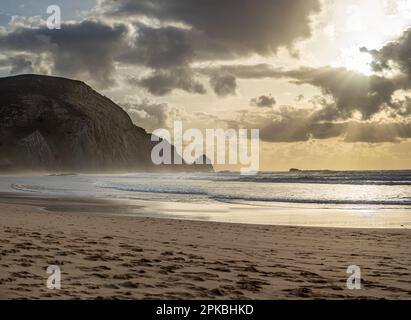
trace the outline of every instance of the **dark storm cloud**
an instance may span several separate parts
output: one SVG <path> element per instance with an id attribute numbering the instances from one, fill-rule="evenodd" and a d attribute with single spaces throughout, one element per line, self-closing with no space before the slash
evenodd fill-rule
<path id="1" fill-rule="evenodd" d="M 50 30 L 43 26 L 36 28 L 23 27 L 13 28 L 0 34 L 0 50 L 18 53 L 46 54 L 50 73 L 64 76 L 81 78 L 86 77 L 92 79 L 103 87 L 113 84 L 114 65 L 116 62 L 139 65 L 152 69 L 153 73 L 150 77 L 141 80 L 141 84 L 154 94 L 161 95 L 180 89 L 192 93 L 205 93 L 203 86 L 196 80 L 193 72 L 189 71 L 191 63 L 196 61 L 230 59 L 258 54 L 264 55 L 275 53 L 280 46 L 292 49 L 294 42 L 311 36 L 310 17 L 320 11 L 320 0 L 314 0 L 224 0 L 144 0 L 136 1 L 126 0 L 120 1 L 102 0 L 91 14 L 101 17 L 102 21 L 89 20 L 63 24 L 61 30 Z M 235 93 L 236 84 L 234 78 L 225 73 L 218 76 L 210 75 L 210 82 L 217 95 L 222 97 Z M 108 16 L 117 22 L 114 26 L 105 23 Z M 134 39 L 130 28 L 131 24 L 136 27 L 136 34 Z M 40 69 L 34 64 L 34 70 Z M 16 67 L 15 71 L 23 70 Z"/>
<path id="2" fill-rule="evenodd" d="M 222 97 L 226 97 L 230 95 L 235 95 L 236 93 L 237 86 L 236 79 L 234 76 L 227 74 L 213 74 L 210 78 L 210 85 L 217 96 Z"/>
<path id="3" fill-rule="evenodd" d="M 263 95 L 259 97 L 251 99 L 250 104 L 252 106 L 264 108 L 271 108 L 276 104 L 276 100 L 270 95 Z"/>
<path id="4" fill-rule="evenodd" d="M 199 94 L 204 94 L 206 91 L 202 84 L 195 79 L 193 74 L 190 69 L 182 68 L 178 68 L 170 70 L 158 70 L 154 71 L 151 75 L 145 78 L 138 80 L 132 80 L 132 84 L 137 84 L 145 88 L 152 94 L 158 96 L 162 96 L 167 94 L 171 92 L 176 89 L 183 90 L 187 92 Z"/>
<path id="5" fill-rule="evenodd" d="M 235 52 L 243 55 L 252 53 L 265 54 L 276 52 L 279 47 L 291 47 L 296 40 L 307 38 L 311 35 L 310 21 L 312 15 L 320 12 L 320 0 L 223 0 L 135 0 L 111 1 L 107 0 L 102 3 L 101 8 L 108 15 L 129 17 L 129 16 L 154 18 L 163 23 L 182 23 L 202 35 L 203 40 L 211 38 L 214 43 L 219 42 L 220 48 L 224 47 L 227 52 Z"/>
<path id="6" fill-rule="evenodd" d="M 138 64 L 157 69 L 172 68 L 186 65 L 191 62 L 193 55 L 193 51 L 189 43 L 188 35 L 188 31 L 178 28 L 173 27 L 155 28 L 140 24 L 138 27 L 138 36 L 137 36 L 134 48 L 129 50 L 118 58 L 119 61 L 134 64 Z"/>
<path id="7" fill-rule="evenodd" d="M 100 22 L 90 21 L 84 21 L 80 23 L 63 24 L 61 30 L 51 30 L 46 27 L 34 28 L 28 28 L 24 27 L 5 33 L 0 34 L 0 48 L 5 51 L 21 51 L 35 53 L 48 53 L 51 57 L 52 65 L 51 67 L 54 73 L 67 76 L 76 77 L 86 74 L 103 86 L 112 83 L 112 74 L 114 69 L 113 60 L 117 50 L 121 48 L 123 37 L 126 32 L 126 28 L 122 25 L 110 26 Z"/>
<path id="8" fill-rule="evenodd" d="M 190 86 L 174 69 L 189 69 L 192 62 L 239 58 L 256 53 L 263 55 L 275 53 L 279 47 L 286 47 L 291 50 L 294 42 L 311 36 L 310 17 L 320 11 L 320 0 L 295 0 L 291 2 L 287 0 L 173 0 L 110 1 L 102 1 L 99 7 L 101 13 L 106 16 L 134 21 L 147 21 L 147 18 L 157 20 L 157 28 L 139 23 L 136 24 L 138 30 L 134 48 L 119 56 L 119 61 L 129 63 L 143 65 L 154 69 L 154 74 L 141 82 L 152 94 L 161 95 L 169 93 L 174 89 L 179 89 L 194 93 L 205 93 L 202 87 L 194 78 L 194 73 L 188 78 L 195 82 Z M 236 93 L 236 79 L 227 72 L 209 74 L 210 84 L 217 96 L 223 97 Z M 153 82 L 159 81 L 158 85 Z"/>

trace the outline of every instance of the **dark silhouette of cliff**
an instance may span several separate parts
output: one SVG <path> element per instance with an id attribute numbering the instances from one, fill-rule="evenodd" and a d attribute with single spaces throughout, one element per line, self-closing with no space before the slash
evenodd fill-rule
<path id="1" fill-rule="evenodd" d="M 65 171 L 90 172 L 141 171 L 165 170 L 170 171 L 212 171 L 212 165 L 204 166 L 155 166 L 151 160 L 151 152 L 153 145 L 150 134 L 143 129 L 134 125 L 126 112 L 109 99 L 99 94 L 83 82 L 63 78 L 35 75 L 22 75 L 18 76 L 0 78 L 0 171 L 18 170 Z"/>

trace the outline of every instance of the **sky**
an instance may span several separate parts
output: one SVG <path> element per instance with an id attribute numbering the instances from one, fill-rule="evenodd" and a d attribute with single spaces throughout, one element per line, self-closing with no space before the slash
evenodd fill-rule
<path id="1" fill-rule="evenodd" d="M 160 128 L 173 128 L 173 121 L 183 121 L 184 128 L 217 129 L 239 128 L 260 129 L 260 170 L 287 170 L 291 168 L 353 170 L 376 169 L 411 169 L 411 0 L 138 0 L 80 0 L 67 1 L 27 0 L 2 0 L 0 11 L 0 76 L 32 73 L 62 76 L 82 80 L 123 107 L 135 123 L 150 132 Z M 61 30 L 50 30 L 46 27 L 47 7 L 53 4 L 61 6 L 62 20 Z"/>

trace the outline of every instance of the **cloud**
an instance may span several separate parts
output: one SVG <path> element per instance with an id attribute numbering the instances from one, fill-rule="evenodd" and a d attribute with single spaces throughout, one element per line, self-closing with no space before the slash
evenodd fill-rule
<path id="1" fill-rule="evenodd" d="M 230 95 L 235 95 L 237 86 L 236 79 L 234 76 L 227 74 L 213 74 L 210 78 L 210 85 L 218 97 L 226 97 Z"/>
<path id="2" fill-rule="evenodd" d="M 260 129 L 260 140 L 273 143 L 284 143 L 305 142 L 315 140 L 319 140 L 336 139 L 343 142 L 350 143 L 356 142 L 377 144 L 380 143 L 399 143 L 411 138 L 411 122 L 406 119 L 399 121 L 386 120 L 374 121 L 359 121 L 355 120 L 337 121 L 330 121 L 320 120 L 322 109 L 308 108 L 298 108 L 287 106 L 281 106 L 275 109 L 258 109 L 244 110 L 239 113 L 240 116 L 230 122 L 233 128 L 251 128 Z"/>
<path id="3" fill-rule="evenodd" d="M 0 49 L 5 51 L 18 52 L 29 52 L 35 54 L 46 54 L 50 57 L 51 63 L 50 67 L 53 74 L 61 75 L 71 77 L 80 77 L 86 75 L 95 80 L 102 87 L 107 86 L 113 83 L 114 58 L 122 46 L 124 36 L 127 30 L 125 26 L 119 24 L 110 26 L 101 22 L 91 21 L 85 21 L 78 23 L 63 24 L 61 30 L 50 30 L 45 26 L 34 28 L 22 27 L 0 34 Z"/>
<path id="4" fill-rule="evenodd" d="M 410 29 L 405 30 L 399 38 L 394 41 L 388 43 L 379 50 L 369 50 L 365 47 L 361 48 L 361 51 L 370 53 L 373 57 L 374 60 L 372 64 L 373 69 L 378 72 L 385 71 L 399 71 L 408 77 L 408 82 L 411 86 L 411 27 Z"/>
<path id="5" fill-rule="evenodd" d="M 390 122 L 392 123 L 349 123 L 346 129 L 345 142 L 366 142 L 370 143 L 393 142 L 399 142 L 403 139 L 407 139 L 411 138 L 411 122 L 402 122 L 396 123 Z"/>
<path id="6" fill-rule="evenodd" d="M 25 55 L 15 55 L 17 56 L 8 57 L 4 59 L 0 60 L 0 67 L 6 67 L 10 68 L 9 74 L 14 75 L 24 73 L 33 73 L 34 69 L 33 68 L 33 64 L 29 56 Z"/>
<path id="7" fill-rule="evenodd" d="M 319 140 L 335 138 L 339 138 L 343 141 L 349 143 L 359 142 L 368 143 L 396 143 L 411 138 L 411 122 L 400 123 L 394 122 L 362 122 L 352 121 L 337 123 L 339 122 L 327 122 L 321 123 L 313 122 L 310 117 L 292 117 L 275 121 L 261 129 L 260 136 L 263 141 L 274 142 L 297 142 L 313 140 Z"/>
<path id="8" fill-rule="evenodd" d="M 277 52 L 278 48 L 285 47 L 292 51 L 292 46 L 296 41 L 307 38 L 311 35 L 311 17 L 320 11 L 320 0 L 294 0 L 292 6 L 288 0 L 227 0 L 223 1 L 213 0 L 206 1 L 190 0 L 147 0 L 135 1 L 127 0 L 115 2 L 107 0 L 99 1 L 97 12 L 105 19 L 120 20 L 133 24 L 137 31 L 131 47 L 118 57 L 118 62 L 141 65 L 153 69 L 153 74 L 138 83 L 155 95 L 163 95 L 171 93 L 175 89 L 185 90 L 190 93 L 205 93 L 204 89 L 195 77 L 193 72 L 189 72 L 192 63 L 202 61 L 211 61 L 249 56 L 253 54 L 270 55 Z M 237 87 L 236 79 L 228 73 L 210 74 L 210 84 L 218 97 L 234 95 Z M 186 80 L 182 79 L 180 70 L 185 70 L 193 84 L 189 86 Z"/>
<path id="9" fill-rule="evenodd" d="M 130 84 L 136 84 L 141 86 L 145 88 L 152 94 L 158 96 L 163 96 L 171 92 L 176 89 L 183 90 L 190 93 L 204 94 L 206 91 L 203 85 L 194 78 L 194 75 L 191 70 L 184 68 L 177 68 L 170 70 L 157 70 L 147 77 L 139 80 L 131 80 Z"/>
<path id="10" fill-rule="evenodd" d="M 182 29 L 170 26 L 169 27 L 157 28 L 150 27 L 139 23 L 138 28 L 138 34 L 135 40 L 134 47 L 126 52 L 118 58 L 119 61 L 132 64 L 137 64 L 156 69 L 163 69 L 187 66 L 192 60 L 194 54 L 189 42 L 187 30 Z"/>
<path id="11" fill-rule="evenodd" d="M 279 47 L 292 47 L 295 41 L 307 38 L 311 35 L 311 16 L 319 12 L 321 8 L 319 0 L 293 0 L 292 4 L 287 0 L 192 0 L 132 0 L 114 1 L 105 0 L 100 3 L 100 9 L 106 16 L 127 18 L 132 17 L 154 19 L 160 23 L 165 24 L 183 25 L 194 31 L 204 41 L 210 40 L 215 48 L 219 48 L 215 53 L 219 52 L 223 53 L 231 52 L 235 54 L 246 55 L 254 53 L 265 55 L 275 53 Z"/>
<path id="12" fill-rule="evenodd" d="M 147 99 L 144 99 L 140 101 L 135 101 L 120 103 L 120 106 L 128 113 L 134 124 L 145 129 L 149 132 L 152 132 L 157 129 L 162 128 L 168 128 L 169 124 L 169 118 L 171 113 L 171 108 L 168 104 L 164 103 L 158 103 L 152 102 Z"/>
<path id="13" fill-rule="evenodd" d="M 233 65 L 229 65 L 215 66 L 200 68 L 196 68 L 195 71 L 201 74 L 206 75 L 212 75 L 218 73 L 226 74 L 230 74 L 240 79 L 255 79 L 274 78 L 278 78 L 283 76 L 284 70 L 281 68 L 274 68 L 268 64 L 263 64 L 247 65 L 235 64 Z"/>
<path id="14" fill-rule="evenodd" d="M 339 117 L 346 118 L 351 118 L 353 114 L 356 110 L 361 113 L 363 119 L 369 119 L 387 106 L 392 106 L 392 96 L 398 87 L 394 80 L 378 76 L 367 76 L 360 73 L 342 68 L 322 67 L 324 68 L 304 68 L 297 70 L 284 72 L 282 76 L 295 79 L 294 84 L 310 84 L 320 88 L 325 95 L 329 95 L 334 99 Z"/>
<path id="15" fill-rule="evenodd" d="M 259 97 L 251 99 L 250 104 L 252 106 L 264 108 L 271 108 L 276 104 L 276 100 L 270 95 L 263 95 Z"/>
<path id="16" fill-rule="evenodd" d="M 17 56 L 9 58 L 11 66 L 10 74 L 13 75 L 24 73 L 32 73 L 33 71 L 33 66 L 32 61 L 23 56 Z"/>
<path id="17" fill-rule="evenodd" d="M 411 115 L 411 98 L 405 96 L 411 85 L 411 28 L 407 30 L 396 40 L 388 43 L 379 50 L 361 49 L 373 56 L 376 74 L 369 76 L 351 70 L 327 66 L 316 68 L 305 67 L 287 70 L 267 64 L 245 65 L 234 65 L 234 60 L 260 55 L 271 56 L 283 47 L 292 52 L 297 41 L 311 37 L 311 20 L 320 10 L 320 0 L 141 0 L 98 0 L 98 8 L 88 14 L 90 20 L 63 23 L 61 30 L 47 30 L 41 17 L 23 18 L 14 18 L 9 26 L 0 30 L 0 50 L 5 57 L 0 64 L 14 74 L 29 72 L 44 72 L 98 82 L 100 88 L 107 88 L 115 82 L 115 69 L 117 64 L 130 70 L 143 69 L 144 74 L 129 78 L 128 83 L 133 86 L 141 86 L 154 96 L 163 96 L 179 90 L 194 94 L 206 94 L 204 78 L 208 78 L 212 90 L 221 98 L 236 94 L 238 79 L 284 79 L 295 85 L 311 85 L 321 90 L 322 94 L 308 109 L 273 107 L 277 103 L 271 95 L 262 95 L 251 100 L 249 105 L 256 107 L 243 112 L 238 120 L 225 119 L 227 124 L 262 128 L 262 140 L 278 142 L 307 141 L 313 139 L 338 138 L 348 142 L 395 142 L 409 138 L 409 123 L 407 118 Z M 170 118 L 167 114 L 175 112 L 170 105 L 145 101 L 129 103 L 126 107 L 136 124 L 153 129 L 166 125 Z M 231 65 L 219 66 L 222 60 L 232 60 Z M 302 96 L 297 99 L 301 107 L 306 101 Z M 396 95 L 401 90 L 405 91 L 400 101 Z"/>
<path id="18" fill-rule="evenodd" d="M 114 71 L 116 63 L 142 66 L 151 69 L 152 75 L 139 82 L 154 95 L 165 95 L 176 89 L 184 90 L 190 93 L 202 94 L 206 91 L 190 69 L 192 64 L 199 61 L 212 61 L 250 56 L 253 54 L 270 55 L 277 52 L 280 47 L 287 47 L 291 52 L 294 43 L 311 35 L 311 17 L 320 11 L 320 0 L 294 0 L 292 4 L 287 0 L 158 0 L 122 1 L 102 0 L 97 3 L 97 7 L 88 13 L 88 19 L 80 22 L 63 23 L 61 30 L 50 30 L 46 28 L 44 20 L 38 17 L 32 21 L 28 19 L 15 19 L 6 32 L 0 32 L 0 50 L 11 55 L 25 53 L 46 55 L 42 62 L 48 61 L 47 70 L 52 74 L 88 80 L 102 88 L 107 88 L 115 83 Z M 217 95 L 222 97 L 236 93 L 236 79 L 227 72 L 219 75 L 210 75 L 210 83 Z M 31 62 L 34 70 L 39 69 L 35 60 L 28 60 L 26 66 Z"/>
<path id="19" fill-rule="evenodd" d="M 410 97 L 399 101 L 393 99 L 395 93 L 405 87 L 403 77 L 394 77 L 388 78 L 377 75 L 366 76 L 360 73 L 342 68 L 325 67 L 319 68 L 302 68 L 294 70 L 282 70 L 266 64 L 259 64 L 254 66 L 246 65 L 234 65 L 218 67 L 198 71 L 204 74 L 212 72 L 229 72 L 237 78 L 247 79 L 280 78 L 289 79 L 291 83 L 298 85 L 307 84 L 320 88 L 323 94 L 314 101 L 315 109 L 298 109 L 290 107 L 281 107 L 278 111 L 266 115 L 265 119 L 260 118 L 241 120 L 239 126 L 243 125 L 261 129 L 260 137 L 263 141 L 272 142 L 294 142 L 337 138 L 347 142 L 383 143 L 387 142 L 391 143 L 398 142 L 411 138 L 411 123 L 405 119 L 397 122 L 387 119 L 383 121 L 370 119 L 384 111 L 394 116 L 409 117 L 411 109 Z M 362 121 L 354 120 L 355 113 L 361 113 Z M 252 106 L 258 105 L 258 98 L 252 100 Z"/>
<path id="20" fill-rule="evenodd" d="M 249 79 L 280 78 L 289 79 L 291 83 L 298 85 L 309 84 L 318 88 L 323 92 L 324 96 L 332 98 L 335 104 L 333 108 L 327 107 L 328 119 L 350 119 L 357 111 L 361 114 L 363 119 L 367 120 L 384 109 L 392 108 L 396 108 L 397 106 L 392 99 L 393 94 L 400 89 L 404 89 L 404 83 L 402 78 L 386 78 L 382 76 L 374 75 L 368 76 L 355 71 L 327 66 L 318 68 L 311 68 L 305 67 L 294 70 L 285 70 L 278 68 L 274 68 L 267 64 L 259 64 L 255 65 L 235 65 L 198 69 L 198 73 L 207 74 L 219 72 L 224 72 L 229 73 L 239 79 Z M 333 116 L 330 111 L 334 111 Z"/>
<path id="21" fill-rule="evenodd" d="M 394 117 L 399 116 L 406 117 L 411 116 L 411 99 L 410 97 L 406 97 L 402 100 L 394 102 L 397 104 L 396 112 L 393 114 L 391 115 Z"/>

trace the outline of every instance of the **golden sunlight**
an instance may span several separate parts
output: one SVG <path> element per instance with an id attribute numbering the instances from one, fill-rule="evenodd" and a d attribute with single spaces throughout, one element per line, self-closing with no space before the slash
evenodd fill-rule
<path id="1" fill-rule="evenodd" d="M 364 46 L 370 49 L 379 49 L 387 42 L 392 40 L 406 28 L 411 20 L 411 1 L 379 0 L 381 1 L 369 0 L 356 2 L 347 7 L 346 11 L 339 14 L 344 16 L 344 25 L 342 26 L 340 55 L 339 60 L 336 64 L 362 73 L 366 75 L 372 74 L 371 62 L 372 58 L 368 53 L 360 52 L 359 47 Z"/>

